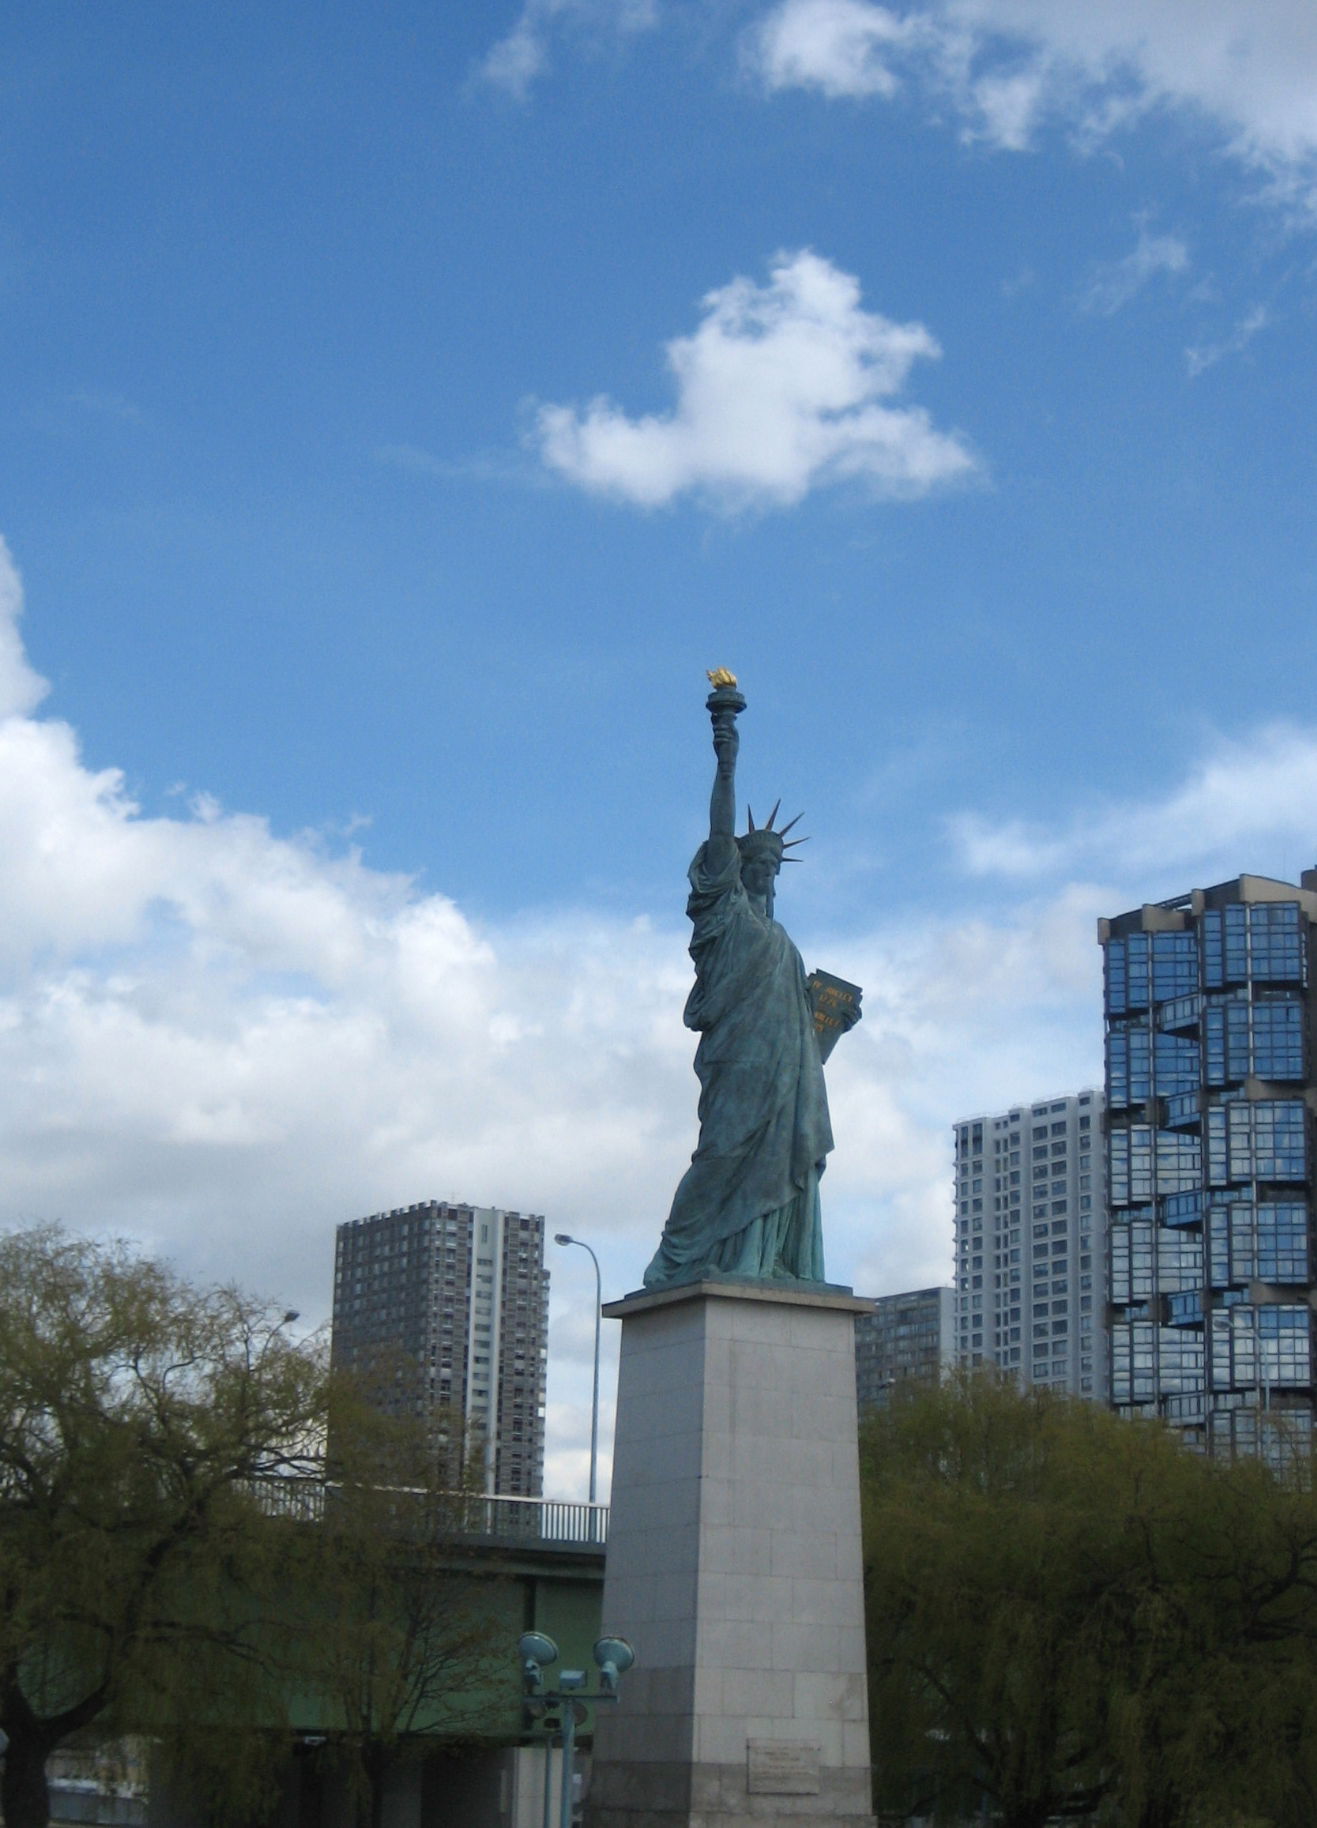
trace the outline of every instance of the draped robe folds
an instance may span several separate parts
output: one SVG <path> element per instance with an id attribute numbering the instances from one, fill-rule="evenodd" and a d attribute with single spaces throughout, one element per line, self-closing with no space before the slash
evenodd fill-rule
<path id="1" fill-rule="evenodd" d="M 687 910 L 695 928 L 690 947 L 697 974 L 683 1020 L 701 1034 L 694 1065 L 701 1085 L 698 1146 L 675 1196 L 658 1251 L 643 1278 L 650 1289 L 690 1281 L 709 1271 L 765 1279 L 824 1280 L 818 1184 L 833 1142 L 820 1059 L 801 957 L 783 928 L 752 904 L 740 880 L 740 855 L 733 844 L 725 867 L 710 867 L 707 843 L 698 850 L 689 870 L 691 889 Z"/>

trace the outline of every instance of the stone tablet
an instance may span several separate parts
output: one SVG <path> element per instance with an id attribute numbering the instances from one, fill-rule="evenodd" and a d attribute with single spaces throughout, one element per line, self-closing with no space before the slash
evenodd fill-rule
<path id="1" fill-rule="evenodd" d="M 806 989 L 810 1000 L 821 1059 L 826 1062 L 838 1039 L 860 1019 L 861 988 L 824 971 L 816 970 L 807 978 Z"/>
<path id="2" fill-rule="evenodd" d="M 750 1794 L 815 1795 L 820 1793 L 820 1747 L 810 1743 L 755 1739 L 747 1740 L 747 1789 Z"/>

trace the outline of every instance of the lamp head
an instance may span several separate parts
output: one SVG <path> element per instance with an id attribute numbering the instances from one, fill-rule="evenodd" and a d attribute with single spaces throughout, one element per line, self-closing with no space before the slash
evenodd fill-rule
<path id="1" fill-rule="evenodd" d="M 518 1654 L 521 1660 L 524 1685 L 527 1693 L 538 1692 L 543 1686 L 543 1669 L 558 1661 L 559 1652 L 556 1643 L 545 1634 L 532 1631 L 522 1635 L 518 1642 Z"/>
<path id="2" fill-rule="evenodd" d="M 518 1654 L 525 1661 L 533 1662 L 541 1668 L 557 1662 L 559 1655 L 558 1645 L 545 1634 L 533 1630 L 522 1635 L 518 1642 Z"/>
<path id="3" fill-rule="evenodd" d="M 608 1693 L 616 1693 L 619 1677 L 632 1668 L 635 1662 L 635 1650 L 628 1640 L 619 1636 L 608 1636 L 596 1641 L 593 1647 L 593 1657 L 600 1671 L 601 1687 Z"/>

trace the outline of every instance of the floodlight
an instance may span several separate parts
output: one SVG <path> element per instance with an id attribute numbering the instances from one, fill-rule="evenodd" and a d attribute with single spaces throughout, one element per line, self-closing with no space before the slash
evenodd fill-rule
<path id="1" fill-rule="evenodd" d="M 544 1633 L 532 1631 L 522 1635 L 518 1642 L 518 1653 L 523 1662 L 530 1663 L 542 1668 L 557 1662 L 559 1655 L 558 1645 Z"/>
<path id="2" fill-rule="evenodd" d="M 628 1640 L 619 1636 L 608 1636 L 600 1639 L 593 1645 L 593 1657 L 600 1671 L 601 1686 L 606 1692 L 615 1693 L 620 1675 L 625 1673 L 635 1664 L 635 1650 Z"/>
<path id="3" fill-rule="evenodd" d="M 559 1653 L 556 1643 L 545 1634 L 532 1631 L 522 1635 L 518 1643 L 518 1652 L 521 1662 L 524 1692 L 530 1695 L 542 1692 L 544 1684 L 544 1667 L 557 1661 Z"/>

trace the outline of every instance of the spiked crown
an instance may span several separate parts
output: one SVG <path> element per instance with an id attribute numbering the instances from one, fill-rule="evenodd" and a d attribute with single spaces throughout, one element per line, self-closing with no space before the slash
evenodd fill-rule
<path id="1" fill-rule="evenodd" d="M 789 840 L 785 837 L 803 815 L 799 814 L 779 830 L 774 830 L 774 823 L 781 803 L 779 798 L 763 827 L 756 827 L 751 808 L 747 807 L 748 831 L 736 840 L 742 857 L 747 857 L 758 851 L 771 850 L 779 863 L 800 861 L 785 855 L 786 851 L 809 840 L 805 837 Z"/>

